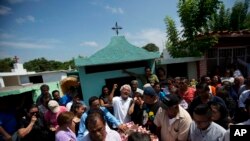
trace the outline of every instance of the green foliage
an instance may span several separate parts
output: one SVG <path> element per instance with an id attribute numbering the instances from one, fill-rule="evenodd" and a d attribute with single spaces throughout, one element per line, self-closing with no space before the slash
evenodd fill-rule
<path id="1" fill-rule="evenodd" d="M 181 31 L 181 37 L 178 36 L 180 33 L 178 33 L 174 22 L 170 17 L 166 17 L 165 22 L 167 26 L 168 40 L 167 44 L 166 45 L 167 49 L 171 55 L 171 56 L 176 57 L 200 56 L 210 47 L 211 47 L 217 43 L 217 39 L 215 36 L 211 36 L 207 35 L 208 27 L 209 27 L 208 20 L 212 19 L 212 15 L 217 12 L 216 11 L 219 6 L 220 2 L 219 0 L 179 0 L 178 7 L 178 11 L 183 29 L 182 33 Z M 200 38 L 199 35 L 203 35 Z"/>
<path id="2" fill-rule="evenodd" d="M 142 47 L 144 49 L 150 52 L 159 52 L 159 47 L 158 47 L 154 44 L 152 43 L 150 43 Z"/>
<path id="3" fill-rule="evenodd" d="M 13 67 L 14 62 L 12 58 L 3 58 L 5 59 L 0 59 L 0 72 L 11 72 L 11 70 Z"/>
<path id="4" fill-rule="evenodd" d="M 250 11 L 246 16 L 245 22 L 243 23 L 243 27 L 247 28 L 245 29 L 250 29 Z"/>
<path id="5" fill-rule="evenodd" d="M 28 71 L 32 71 L 41 72 L 46 71 L 63 70 L 67 70 L 70 65 L 73 70 L 75 68 L 74 61 L 72 60 L 64 62 L 63 63 L 59 61 L 49 60 L 44 59 L 46 58 L 37 58 L 39 59 L 35 59 L 28 62 L 24 63 L 24 69 L 25 67 Z"/>
<path id="6" fill-rule="evenodd" d="M 220 31 L 229 30 L 230 28 L 230 15 L 231 15 L 229 7 L 228 9 L 225 9 L 225 5 L 222 3 L 221 2 L 219 10 L 215 13 L 213 14 L 211 19 L 208 21 L 209 25 L 209 30 L 212 31 Z"/>
<path id="7" fill-rule="evenodd" d="M 248 12 L 249 4 L 249 0 L 242 1 L 242 0 L 240 1 L 236 1 L 233 7 L 230 10 L 229 8 L 225 10 L 225 7 L 223 3 L 221 3 L 220 9 L 216 10 L 218 11 L 212 15 L 212 19 L 210 19 L 209 24 L 209 30 L 212 31 L 236 31 L 244 29 L 250 29 L 250 16 L 249 18 L 250 13 Z"/>
<path id="8" fill-rule="evenodd" d="M 243 23 L 248 22 L 250 21 L 245 21 L 250 19 L 248 17 L 247 19 L 249 4 L 249 0 L 245 0 L 245 2 L 241 1 L 236 1 L 236 2 L 232 8 L 232 13 L 230 19 L 231 17 L 230 21 L 230 25 L 233 31 L 242 30 L 240 29 L 250 28 L 250 27 L 244 27 L 247 26 Z"/>

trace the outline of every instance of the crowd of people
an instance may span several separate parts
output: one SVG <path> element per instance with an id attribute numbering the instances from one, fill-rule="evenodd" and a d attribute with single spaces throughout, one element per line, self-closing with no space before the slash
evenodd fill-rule
<path id="1" fill-rule="evenodd" d="M 198 80 L 179 77 L 171 78 L 167 78 L 165 70 L 159 67 L 153 75 L 150 67 L 145 67 L 145 75 L 139 75 L 123 70 L 123 72 L 136 77 L 136 80 L 132 80 L 130 84 L 126 84 L 119 86 L 115 83 L 111 90 L 106 86 L 100 87 L 100 95 L 94 96 L 87 100 L 89 106 L 86 106 L 84 102 L 81 98 L 75 86 L 69 87 L 68 91 L 60 98 L 60 91 L 54 90 L 51 95 L 49 92 L 49 86 L 45 84 L 40 87 L 41 93 L 36 102 L 25 109 L 25 114 L 17 118 L 17 112 L 4 110 L 0 111 L 0 140 L 9 141 L 51 141 L 119 141 L 123 140 L 134 141 L 146 141 L 153 140 L 152 135 L 156 136 L 159 141 L 188 141 L 199 141 L 203 140 L 216 141 L 229 141 L 230 125 L 235 124 L 246 125 L 250 125 L 250 77 L 244 78 L 240 72 L 226 70 L 223 76 L 216 75 L 212 76 L 203 76 Z M 143 133 L 138 130 L 131 132 L 127 124 L 132 122 L 149 132 Z M 120 96 L 113 96 L 118 87 L 120 92 Z M 127 135 L 125 139 L 121 137 L 121 133 Z M 140 81 L 142 82 L 143 86 L 139 87 Z"/>

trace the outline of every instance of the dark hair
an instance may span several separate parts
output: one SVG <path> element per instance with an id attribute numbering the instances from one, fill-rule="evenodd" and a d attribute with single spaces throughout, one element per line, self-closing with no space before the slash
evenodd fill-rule
<path id="1" fill-rule="evenodd" d="M 131 133 L 128 137 L 128 141 L 150 141 L 151 139 L 150 140 L 150 135 L 145 133 L 135 132 Z"/>
<path id="2" fill-rule="evenodd" d="M 229 113 L 228 112 L 227 108 L 222 105 L 221 104 L 216 102 L 212 102 L 211 104 L 210 102 L 210 106 L 215 106 L 217 110 L 221 113 L 221 119 L 227 118 Z"/>
<path id="3" fill-rule="evenodd" d="M 57 122 L 59 126 L 61 126 L 68 123 L 72 121 L 74 117 L 74 114 L 71 112 L 65 111 L 67 112 L 64 112 L 60 113 L 57 119 Z"/>
<path id="4" fill-rule="evenodd" d="M 195 115 L 200 115 L 205 116 L 209 118 L 211 118 L 212 114 L 212 112 L 208 104 L 201 104 L 199 105 L 195 108 L 193 113 L 197 114 Z"/>
<path id="5" fill-rule="evenodd" d="M 106 123 L 104 117 L 103 113 L 100 109 L 96 109 L 94 110 L 90 110 L 88 111 L 88 115 L 85 121 L 85 125 L 86 129 L 89 129 L 89 125 L 92 124 L 96 124 L 97 119 L 100 119 L 103 123 L 104 125 Z"/>
<path id="6" fill-rule="evenodd" d="M 155 82 L 153 86 L 154 88 L 157 84 L 158 85 L 161 87 L 161 84 L 159 82 Z"/>
<path id="7" fill-rule="evenodd" d="M 40 90 L 45 89 L 43 88 L 47 88 L 49 91 L 49 86 L 46 84 L 44 84 L 40 86 Z"/>
<path id="8" fill-rule="evenodd" d="M 73 102 L 72 107 L 71 105 L 70 111 L 74 113 L 75 114 L 78 112 L 76 110 L 82 106 L 84 105 L 80 102 Z"/>
<path id="9" fill-rule="evenodd" d="M 200 83 L 205 83 L 206 82 L 205 78 L 209 76 L 206 75 L 202 75 L 204 76 L 201 76 L 200 81 Z"/>
<path id="10" fill-rule="evenodd" d="M 90 96 L 88 103 L 89 101 L 89 105 L 90 107 L 95 100 L 99 100 L 100 99 L 96 96 L 92 96 L 91 98 Z"/>
<path id="11" fill-rule="evenodd" d="M 151 72 L 151 68 L 148 66 L 147 65 L 144 69 L 145 72 L 147 69 L 150 69 Z"/>
<path id="12" fill-rule="evenodd" d="M 33 108 L 38 108 L 38 105 L 36 104 L 32 104 L 28 106 L 27 109 L 29 110 Z"/>
<path id="13" fill-rule="evenodd" d="M 106 88 L 110 89 L 106 86 L 108 85 L 104 85 L 101 90 L 101 97 L 105 95 L 103 92 L 105 88 Z"/>
<path id="14" fill-rule="evenodd" d="M 29 111 L 33 108 L 38 108 L 38 105 L 36 104 L 32 104 L 28 105 L 26 109 L 23 110 L 27 113 L 29 113 Z"/>
<path id="15" fill-rule="evenodd" d="M 189 80 L 185 78 L 181 78 L 180 83 L 186 83 L 184 84 L 189 85 L 190 83 L 190 81 Z"/>
<path id="16" fill-rule="evenodd" d="M 199 83 L 196 85 L 196 89 L 201 89 L 203 91 L 210 91 L 209 86 L 205 83 Z"/>
<path id="17" fill-rule="evenodd" d="M 161 71 L 165 74 L 164 75 L 166 74 L 165 68 L 164 70 L 162 67 L 157 68 L 157 72 L 156 70 L 158 76 L 159 72 L 160 71 Z"/>
<path id="18" fill-rule="evenodd" d="M 53 92 L 52 90 L 52 95 L 54 95 L 54 93 L 58 92 L 59 94 L 59 91 L 58 90 L 54 90 Z"/>

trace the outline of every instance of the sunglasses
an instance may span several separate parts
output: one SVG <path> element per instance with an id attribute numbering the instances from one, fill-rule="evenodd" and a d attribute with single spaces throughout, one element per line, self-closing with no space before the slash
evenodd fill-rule
<path id="1" fill-rule="evenodd" d="M 31 115 L 38 115 L 39 114 L 38 110 L 37 112 L 30 112 Z"/>

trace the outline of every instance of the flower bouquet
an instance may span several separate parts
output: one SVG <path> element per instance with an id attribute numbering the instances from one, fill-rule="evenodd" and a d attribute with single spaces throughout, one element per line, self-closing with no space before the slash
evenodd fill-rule
<path id="1" fill-rule="evenodd" d="M 120 132 L 120 134 L 122 141 L 127 141 L 129 135 L 134 132 L 138 132 L 145 133 L 150 135 L 151 141 L 158 141 L 158 137 L 155 135 L 150 133 L 150 131 L 143 127 L 136 124 L 133 123 L 135 122 L 128 122 L 130 123 L 126 123 L 125 126 L 127 126 L 127 131 L 125 132 Z"/>

